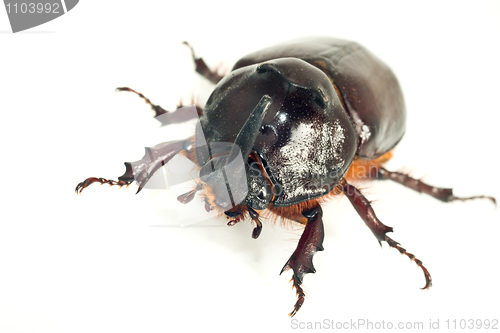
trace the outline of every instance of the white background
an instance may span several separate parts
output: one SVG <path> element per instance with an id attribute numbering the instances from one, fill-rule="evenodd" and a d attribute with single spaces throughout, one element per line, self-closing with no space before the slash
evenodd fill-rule
<path id="1" fill-rule="evenodd" d="M 163 107 L 173 109 L 181 96 L 187 101 L 194 95 L 204 102 L 212 87 L 195 74 L 188 49 L 180 44 L 187 39 L 212 67 L 222 62 L 228 67 L 246 53 L 293 38 L 318 34 L 357 40 L 390 65 L 400 80 L 408 109 L 408 129 L 389 168 L 408 170 L 438 186 L 453 187 L 459 196 L 486 194 L 500 198 L 498 175 L 500 44 L 500 1 L 457 2 L 343 1 L 282 3 L 260 2 L 173 2 L 160 5 L 158 1 L 84 1 L 60 18 L 22 33 L 11 34 L 6 12 L 0 9 L 1 192 L 0 253 L 0 332 L 174 332 L 190 330 L 247 331 L 292 331 L 292 323 L 286 315 L 296 301 L 289 281 L 291 274 L 277 275 L 295 247 L 301 232 L 266 224 L 258 241 L 251 238 L 251 225 L 247 221 L 229 229 L 221 218 L 216 226 L 179 228 L 158 191 L 145 191 L 136 196 L 133 186 L 129 190 L 93 185 L 78 196 L 73 192 L 76 184 L 90 175 L 115 179 L 124 172 L 123 162 L 142 158 L 143 148 L 167 140 L 171 132 L 159 129 L 150 109 L 132 94 L 113 92 L 119 85 L 135 88 Z M 306 302 L 295 318 L 299 322 L 367 320 L 374 322 L 425 322 L 440 320 L 440 329 L 446 328 L 446 319 L 499 319 L 499 213 L 488 200 L 445 204 L 392 183 L 362 185 L 382 221 L 396 229 L 392 237 L 423 261 L 435 280 L 429 292 L 417 289 L 425 284 L 421 270 L 395 250 L 380 246 L 344 197 L 325 206 L 325 250 L 313 257 L 317 273 L 305 276 Z"/>

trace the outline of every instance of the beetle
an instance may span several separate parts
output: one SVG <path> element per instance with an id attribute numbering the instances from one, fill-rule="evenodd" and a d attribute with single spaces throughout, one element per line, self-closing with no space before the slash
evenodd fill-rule
<path id="1" fill-rule="evenodd" d="M 229 226 L 247 218 L 256 223 L 251 237 L 258 238 L 262 230 L 261 217 L 273 217 L 293 221 L 305 226 L 298 245 L 281 271 L 293 270 L 292 281 L 298 298 L 289 316 L 294 316 L 303 304 L 306 295 L 301 285 L 305 274 L 315 272 L 312 260 L 315 253 L 323 250 L 324 233 L 322 203 L 334 196 L 344 194 L 380 244 L 384 242 L 410 258 L 424 273 L 426 290 L 432 285 L 431 275 L 420 260 L 387 235 L 394 230 L 378 219 L 368 199 L 351 183 L 356 180 L 391 180 L 418 192 L 424 193 L 444 202 L 485 198 L 496 204 L 495 198 L 488 196 L 455 197 L 452 189 L 434 187 L 404 173 L 386 170 L 383 165 L 392 157 L 392 152 L 405 133 L 406 113 L 402 92 L 397 79 L 389 67 L 357 42 L 322 37 L 299 40 L 264 49 L 246 56 L 237 61 L 229 74 L 224 76 L 209 68 L 188 43 L 197 72 L 216 85 L 204 108 L 196 105 L 197 120 L 195 135 L 188 139 L 165 142 L 146 150 L 145 156 L 137 162 L 125 162 L 126 172 L 116 181 L 103 178 L 90 177 L 77 185 L 75 191 L 79 193 L 93 183 L 123 186 L 136 182 L 139 192 L 156 171 L 178 154 L 184 155 L 199 167 L 199 178 L 194 189 L 178 197 L 181 203 L 189 203 L 198 191 L 203 195 L 206 211 L 216 210 L 227 217 Z M 181 104 L 175 112 L 169 112 L 131 88 L 123 87 L 116 90 L 135 93 L 151 106 L 162 125 L 183 122 L 191 118 Z"/>

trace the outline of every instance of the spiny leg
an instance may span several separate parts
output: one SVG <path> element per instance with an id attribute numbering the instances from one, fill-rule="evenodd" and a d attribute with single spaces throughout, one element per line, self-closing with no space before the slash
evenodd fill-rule
<path id="1" fill-rule="evenodd" d="M 297 313 L 303 304 L 305 297 L 305 293 L 301 286 L 305 274 L 310 273 L 315 273 L 315 269 L 312 262 L 312 258 L 317 251 L 323 251 L 324 228 L 322 218 L 323 213 L 321 207 L 318 205 L 317 207 L 309 211 L 302 212 L 303 216 L 307 218 L 307 223 L 296 249 L 284 266 L 279 275 L 291 268 L 293 271 L 293 275 L 292 279 L 293 283 L 293 287 L 295 287 L 297 296 L 297 300 L 292 311 L 288 316 L 292 317 Z"/>
<path id="2" fill-rule="evenodd" d="M 196 70 L 198 73 L 213 83 L 216 84 L 224 77 L 218 73 L 211 70 L 206 64 L 202 58 L 197 58 L 194 51 L 193 47 L 187 42 L 183 42 L 183 44 L 189 47 L 191 52 L 192 58 L 195 64 Z"/>
<path id="3" fill-rule="evenodd" d="M 429 185 L 417 179 L 413 178 L 406 174 L 398 172 L 391 172 L 382 167 L 375 168 L 377 169 L 370 170 L 369 177 L 373 179 L 384 180 L 391 180 L 420 193 L 424 193 L 444 202 L 459 201 L 464 201 L 476 199 L 489 199 L 496 205 L 496 200 L 494 197 L 481 195 L 461 198 L 453 195 L 453 190 L 449 188 L 440 188 Z"/>
<path id="4" fill-rule="evenodd" d="M 370 203 L 357 188 L 349 184 L 344 180 L 341 182 L 342 190 L 365 223 L 376 237 L 380 245 L 382 241 L 386 241 L 388 245 L 398 250 L 402 254 L 406 255 L 422 269 L 426 280 L 426 285 L 421 289 L 428 289 L 432 284 L 432 280 L 431 276 L 420 260 L 400 246 L 400 244 L 386 235 L 386 233 L 394 231 L 393 229 L 383 224 L 377 217 Z"/>
<path id="5" fill-rule="evenodd" d="M 120 87 L 115 89 L 118 91 L 126 91 L 131 92 L 137 94 L 141 98 L 152 108 L 155 113 L 155 118 L 164 126 L 169 124 L 180 123 L 196 118 L 196 116 L 200 117 L 203 113 L 203 109 L 199 106 L 195 104 L 196 112 L 188 112 L 189 109 L 185 107 L 182 103 L 178 105 L 176 111 L 169 111 L 162 108 L 161 106 L 153 104 L 150 100 L 141 93 L 134 90 L 128 87 Z"/>
<path id="6" fill-rule="evenodd" d="M 97 183 L 121 186 L 128 185 L 135 181 L 139 187 L 137 192 L 138 194 L 156 171 L 161 167 L 169 162 L 175 155 L 184 150 L 187 151 L 191 145 L 192 139 L 172 141 L 159 144 L 151 148 L 147 147 L 145 149 L 145 154 L 141 160 L 134 162 L 125 162 L 126 172 L 118 178 L 118 181 L 110 180 L 103 178 L 91 177 L 78 184 L 75 189 L 76 194 L 80 194 L 87 187 L 93 183 L 99 182 Z"/>

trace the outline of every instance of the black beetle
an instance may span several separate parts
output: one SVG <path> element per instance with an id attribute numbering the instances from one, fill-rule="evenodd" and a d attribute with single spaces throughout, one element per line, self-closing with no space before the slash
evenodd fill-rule
<path id="1" fill-rule="evenodd" d="M 309 38 L 265 49 L 246 56 L 239 60 L 228 75 L 223 76 L 209 69 L 205 62 L 191 51 L 197 72 L 217 85 L 203 108 L 196 106 L 199 119 L 194 137 L 184 140 L 166 142 L 145 150 L 146 154 L 139 162 L 126 162 L 126 172 L 117 181 L 92 177 L 78 184 L 76 188 L 77 194 L 94 182 L 123 186 L 136 182 L 140 191 L 156 170 L 171 160 L 177 153 L 182 153 L 200 167 L 198 186 L 177 199 L 184 203 L 190 202 L 197 191 L 202 191 L 207 211 L 214 209 L 225 213 L 231 226 L 247 216 L 256 224 L 252 237 L 257 238 L 263 228 L 259 217 L 266 209 L 269 215 L 294 221 L 306 225 L 297 247 L 281 271 L 293 270 L 292 281 L 297 293 L 298 299 L 290 316 L 294 316 L 303 304 L 305 295 L 301 285 L 304 275 L 316 272 L 311 261 L 315 252 L 321 251 L 324 234 L 321 203 L 331 196 L 344 193 L 379 242 L 384 241 L 415 262 L 424 272 L 426 283 L 422 289 L 428 289 L 432 283 L 431 276 L 420 260 L 386 235 L 393 230 L 378 219 L 368 200 L 350 182 L 357 179 L 376 180 L 389 179 L 445 202 L 485 198 L 495 201 L 494 197 L 480 196 L 461 198 L 454 196 L 451 189 L 433 187 L 404 173 L 387 171 L 382 165 L 392 157 L 392 151 L 405 133 L 406 113 L 403 98 L 397 79 L 389 68 L 362 46 L 354 42 L 330 38 Z M 129 88 L 117 89 L 136 93 L 150 105 L 163 125 L 189 120 L 183 109 L 170 113 L 157 105 L 153 105 L 145 96 Z"/>

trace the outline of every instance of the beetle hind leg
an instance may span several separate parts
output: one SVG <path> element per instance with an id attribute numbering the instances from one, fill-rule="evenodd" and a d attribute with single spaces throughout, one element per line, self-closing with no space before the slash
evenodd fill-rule
<path id="1" fill-rule="evenodd" d="M 496 205 L 496 200 L 494 197 L 482 195 L 467 197 L 457 197 L 453 195 L 453 190 L 449 188 L 439 188 L 427 184 L 418 179 L 413 178 L 406 174 L 399 172 L 391 172 L 380 166 L 376 171 L 370 173 L 370 178 L 381 180 L 391 180 L 418 192 L 427 194 L 443 202 L 462 201 L 466 201 L 476 199 L 489 199 Z"/>
<path id="2" fill-rule="evenodd" d="M 313 257 L 316 252 L 323 250 L 324 228 L 322 218 L 323 213 L 321 207 L 318 205 L 317 207 L 309 211 L 303 212 L 303 216 L 307 217 L 307 222 L 296 249 L 284 266 L 279 275 L 292 268 L 293 274 L 292 278 L 293 286 L 296 290 L 297 300 L 292 311 L 288 316 L 292 317 L 297 313 L 303 304 L 305 299 L 305 293 L 301 286 L 305 274 L 310 273 L 315 273 L 315 269 L 312 262 Z"/>
<path id="3" fill-rule="evenodd" d="M 425 286 L 421 289 L 429 289 L 432 285 L 432 278 L 425 266 L 423 266 L 422 261 L 418 259 L 412 254 L 408 252 L 397 242 L 385 234 L 394 230 L 391 227 L 384 225 L 377 217 L 368 199 L 355 187 L 349 184 L 344 180 L 341 182 L 342 190 L 365 223 L 375 236 L 379 242 L 380 245 L 382 241 L 386 241 L 388 245 L 396 249 L 402 254 L 408 256 L 410 260 L 414 261 L 422 270 L 424 274 L 426 282 Z"/>

